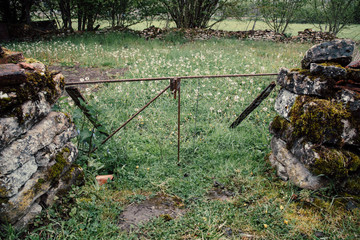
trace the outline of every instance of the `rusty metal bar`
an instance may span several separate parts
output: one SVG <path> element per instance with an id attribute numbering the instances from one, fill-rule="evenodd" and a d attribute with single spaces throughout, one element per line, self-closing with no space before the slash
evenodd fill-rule
<path id="1" fill-rule="evenodd" d="M 169 85 L 156 96 L 152 99 L 137 112 L 133 115 L 124 123 L 117 129 L 112 133 L 102 142 L 101 142 L 100 146 L 107 142 L 111 137 L 112 137 L 120 130 L 124 127 L 140 113 L 145 109 L 153 102 L 159 97 L 167 90 L 170 88 L 170 85 Z M 92 153 L 98 149 L 98 147 L 96 147 L 90 152 Z"/>
<path id="2" fill-rule="evenodd" d="M 188 76 L 168 77 L 148 78 L 143 78 L 123 79 L 102 80 L 93 81 L 79 82 L 68 82 L 64 84 L 67 85 L 84 85 L 91 84 L 108 83 L 127 82 L 148 81 L 160 81 L 172 79 L 176 78 L 181 79 L 193 79 L 214 78 L 222 78 L 243 77 L 247 77 L 268 76 L 274 76 L 279 74 L 277 73 L 264 73 L 260 74 L 240 74 L 220 75 L 208 75 L 192 76 Z"/>
<path id="3" fill-rule="evenodd" d="M 178 149 L 177 155 L 178 153 L 178 165 L 180 162 L 180 125 L 181 109 L 181 88 L 180 83 L 181 85 L 181 79 L 175 79 L 175 80 L 177 83 L 178 99 L 178 147 L 177 151 Z"/>
<path id="4" fill-rule="evenodd" d="M 259 106 L 264 99 L 266 99 L 271 92 L 275 87 L 276 85 L 274 81 L 268 85 L 257 97 L 239 116 L 231 125 L 230 128 L 234 128 L 238 126 L 247 116 Z"/>

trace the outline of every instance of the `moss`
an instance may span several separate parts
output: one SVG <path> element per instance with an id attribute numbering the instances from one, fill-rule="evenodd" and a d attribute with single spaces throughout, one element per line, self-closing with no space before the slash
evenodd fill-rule
<path id="1" fill-rule="evenodd" d="M 25 58 L 25 62 L 28 63 L 36 63 L 41 62 L 33 58 Z"/>
<path id="2" fill-rule="evenodd" d="M 345 191 L 350 192 L 348 193 L 356 194 L 358 198 L 360 194 L 360 176 L 352 176 L 345 182 L 344 187 Z"/>
<path id="3" fill-rule="evenodd" d="M 306 140 L 316 144 L 320 144 L 327 140 L 333 140 L 334 143 L 341 144 L 341 134 L 343 130 L 343 126 L 342 119 L 348 119 L 352 116 L 341 103 L 337 103 L 324 99 L 319 99 L 307 96 L 299 96 L 296 100 L 290 112 L 291 118 L 290 117 L 291 123 L 294 129 L 293 134 L 299 138 L 304 136 Z"/>
<path id="4" fill-rule="evenodd" d="M 7 191 L 5 187 L 0 185 L 0 196 L 7 196 L 8 191 Z"/>
<path id="5" fill-rule="evenodd" d="M 68 161 L 67 163 L 67 158 L 69 155 L 70 149 L 66 147 L 56 155 L 55 158 L 56 163 L 52 166 L 50 168 L 48 172 L 48 177 L 47 175 L 48 180 L 53 181 L 57 181 L 59 178 L 65 167 L 69 165 Z"/>
<path id="6" fill-rule="evenodd" d="M 329 66 L 336 67 L 344 69 L 346 69 L 338 63 L 332 62 L 322 62 L 324 63 L 319 63 L 317 64 L 323 66 L 327 67 Z"/>
<path id="7" fill-rule="evenodd" d="M 39 192 L 41 190 L 42 186 L 46 181 L 44 179 L 40 178 L 41 179 L 38 179 L 36 184 L 34 186 L 35 193 Z"/>
<path id="8" fill-rule="evenodd" d="M 163 214 L 159 216 L 165 220 L 165 221 L 169 221 L 173 219 L 169 214 Z"/>
<path id="9" fill-rule="evenodd" d="M 9 199 L 7 198 L 0 198 L 0 207 L 2 203 L 3 204 L 7 204 L 9 201 Z"/>
<path id="10" fill-rule="evenodd" d="M 271 123 L 270 127 L 272 131 L 274 131 L 275 134 L 284 132 L 289 126 L 289 122 L 284 118 L 280 116 L 276 116 Z"/>
<path id="11" fill-rule="evenodd" d="M 352 152 L 344 150 L 321 147 L 313 150 L 319 154 L 319 156 L 311 167 L 311 171 L 318 175 L 323 174 L 334 179 L 338 181 L 342 180 L 348 177 L 359 169 L 360 165 L 360 157 Z"/>

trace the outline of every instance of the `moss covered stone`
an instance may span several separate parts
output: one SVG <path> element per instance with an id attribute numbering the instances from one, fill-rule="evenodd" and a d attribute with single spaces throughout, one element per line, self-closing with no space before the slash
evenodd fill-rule
<path id="1" fill-rule="evenodd" d="M 60 177 L 63 172 L 65 167 L 69 166 L 69 161 L 68 163 L 67 159 L 70 154 L 70 149 L 66 147 L 65 146 L 57 155 L 56 153 L 55 159 L 56 163 L 52 166 L 50 167 L 47 178 L 48 178 L 49 181 L 57 181 Z"/>
<path id="2" fill-rule="evenodd" d="M 352 116 L 341 103 L 332 102 L 332 101 L 324 99 L 320 99 L 307 96 L 299 96 L 296 100 L 290 113 L 291 123 L 294 129 L 294 136 L 301 138 L 303 136 L 306 140 L 316 144 L 320 144 L 326 142 L 334 144 L 341 144 L 341 136 L 343 129 L 342 119 L 348 119 Z"/>
<path id="3" fill-rule="evenodd" d="M 318 175 L 323 174 L 336 180 L 342 180 L 347 178 L 358 171 L 360 166 L 360 157 L 352 152 L 340 149 L 327 148 L 323 147 L 318 148 L 314 150 L 319 156 L 311 167 L 311 171 Z"/>
<path id="4" fill-rule="evenodd" d="M 55 81 L 53 76 L 49 73 L 41 74 L 37 72 L 32 72 L 30 73 L 26 73 L 26 82 L 18 86 L 9 86 L 1 87 L 0 91 L 4 93 L 10 93 L 15 97 L 4 98 L 0 100 L 0 115 L 5 116 L 17 116 L 20 122 L 23 116 L 21 111 L 13 111 L 18 109 L 21 105 L 27 101 L 38 101 L 39 99 L 38 92 L 45 92 L 45 98 L 48 103 L 53 104 L 61 94 L 61 90 L 58 89 L 63 89 L 65 83 L 62 77 L 59 82 Z"/>

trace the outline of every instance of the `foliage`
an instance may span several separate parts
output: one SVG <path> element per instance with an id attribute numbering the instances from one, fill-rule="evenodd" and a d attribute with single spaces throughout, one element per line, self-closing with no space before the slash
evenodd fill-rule
<path id="1" fill-rule="evenodd" d="M 264 20 L 270 28 L 276 32 L 281 33 L 285 33 L 286 30 L 290 22 L 293 18 L 296 12 L 305 4 L 306 0 L 261 0 L 257 2 L 257 6 Z"/>
<path id="2" fill-rule="evenodd" d="M 308 11 L 308 21 L 315 23 L 313 24 L 318 24 L 323 31 L 327 31 L 332 33 L 336 35 L 347 26 L 354 21 L 355 17 L 359 14 L 357 10 L 360 4 L 358 0 L 312 0 L 313 7 L 309 13 Z M 326 24 L 324 29 L 321 24 Z"/>
<path id="3" fill-rule="evenodd" d="M 177 28 L 204 28 L 208 27 L 208 24 L 212 17 L 218 17 L 217 22 L 224 20 L 226 17 L 226 11 L 229 7 L 234 5 L 234 1 L 222 0 L 200 0 L 196 1 L 188 0 L 160 0 L 164 5 L 166 10 L 172 19 L 175 23 Z"/>

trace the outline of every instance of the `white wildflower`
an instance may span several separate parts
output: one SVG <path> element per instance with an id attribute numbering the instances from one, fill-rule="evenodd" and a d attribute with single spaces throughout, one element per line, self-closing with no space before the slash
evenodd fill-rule
<path id="1" fill-rule="evenodd" d="M 7 93 L 2 93 L 4 92 L 0 91 L 0 99 L 7 98 L 9 97 Z"/>

